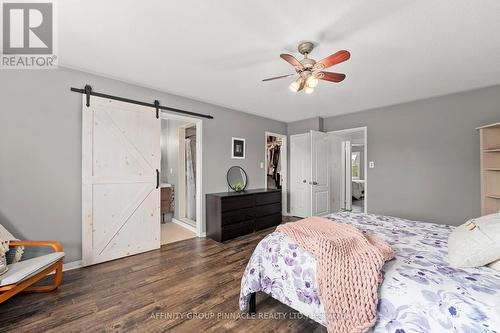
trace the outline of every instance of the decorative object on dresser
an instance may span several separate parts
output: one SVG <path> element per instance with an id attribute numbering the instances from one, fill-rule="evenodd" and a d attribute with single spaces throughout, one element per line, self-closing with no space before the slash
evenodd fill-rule
<path id="1" fill-rule="evenodd" d="M 500 211 L 500 123 L 496 123 L 477 128 L 480 132 L 480 138 L 481 192 L 481 209 L 482 215 L 492 214 Z"/>
<path id="2" fill-rule="evenodd" d="M 280 225 L 282 218 L 282 197 L 281 190 L 265 189 L 257 189 L 241 192 L 227 192 L 208 194 L 206 196 L 206 207 L 207 237 L 217 241 L 221 242 L 273 226 Z"/>
<path id="3" fill-rule="evenodd" d="M 241 167 L 237 166 L 233 166 L 228 170 L 227 175 L 227 182 L 230 189 L 236 192 L 239 192 L 244 191 L 247 185 L 247 175 L 245 171 Z"/>

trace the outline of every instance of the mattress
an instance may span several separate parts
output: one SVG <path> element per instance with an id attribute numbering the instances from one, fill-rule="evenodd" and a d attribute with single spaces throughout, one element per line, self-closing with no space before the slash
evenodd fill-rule
<path id="1" fill-rule="evenodd" d="M 326 217 L 341 223 L 352 224 L 364 232 L 376 235 L 389 243 L 396 253 L 396 258 L 384 265 L 384 280 L 379 289 L 378 320 L 369 332 L 500 332 L 500 272 L 487 267 L 464 269 L 450 267 L 447 262 L 447 238 L 453 227 L 384 216 L 358 213 L 341 212 Z M 326 323 L 324 309 L 318 294 L 316 276 L 316 260 L 298 246 L 285 233 L 273 232 L 264 238 L 257 246 L 249 261 L 241 281 L 240 306 L 241 311 L 247 309 L 250 296 L 252 292 L 263 292 L 269 295 L 323 325 Z"/>
<path id="2" fill-rule="evenodd" d="M 363 180 L 352 180 L 352 184 L 351 195 L 358 200 L 364 197 L 364 193 L 365 181 Z"/>

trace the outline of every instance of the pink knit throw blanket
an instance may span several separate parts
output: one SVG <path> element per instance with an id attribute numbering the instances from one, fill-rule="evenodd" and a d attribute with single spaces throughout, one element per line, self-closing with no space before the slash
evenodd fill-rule
<path id="1" fill-rule="evenodd" d="M 376 321 L 378 298 L 378 288 L 383 279 L 381 271 L 384 263 L 394 257 L 394 251 L 387 243 L 373 236 L 364 234 L 356 228 L 350 225 L 337 223 L 327 219 L 318 217 L 312 217 L 278 226 L 276 230 L 285 233 L 304 250 L 317 259 L 317 279 L 319 296 L 325 310 L 328 331 L 337 333 L 350 332 L 364 332 L 374 325 Z"/>

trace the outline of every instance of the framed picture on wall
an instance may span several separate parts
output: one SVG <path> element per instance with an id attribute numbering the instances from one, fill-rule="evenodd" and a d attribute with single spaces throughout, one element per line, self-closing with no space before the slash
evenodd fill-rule
<path id="1" fill-rule="evenodd" d="M 231 151 L 232 153 L 231 158 L 236 159 L 245 159 L 245 139 L 239 138 L 234 138 L 233 136 L 232 141 L 232 146 Z"/>

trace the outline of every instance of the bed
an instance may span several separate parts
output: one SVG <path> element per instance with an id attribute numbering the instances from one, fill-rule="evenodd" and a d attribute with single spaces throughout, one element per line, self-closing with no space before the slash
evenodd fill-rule
<path id="1" fill-rule="evenodd" d="M 343 212 L 326 216 L 338 222 L 352 224 L 364 232 L 374 234 L 388 242 L 396 252 L 396 258 L 384 266 L 384 281 L 379 289 L 378 320 L 369 332 L 500 332 L 500 272 L 487 267 L 468 269 L 456 269 L 447 265 L 447 238 L 453 227 L 384 216 Z M 257 246 L 249 261 L 241 282 L 240 309 L 247 310 L 257 291 L 265 293 L 323 325 L 326 323 L 323 307 L 317 293 L 316 272 L 316 260 L 291 241 L 285 233 L 273 232 L 264 238 Z"/>
<path id="2" fill-rule="evenodd" d="M 358 200 L 359 200 L 364 197 L 364 193 L 365 181 L 363 180 L 352 180 L 352 192 L 351 190 L 352 197 L 353 197 Z"/>

